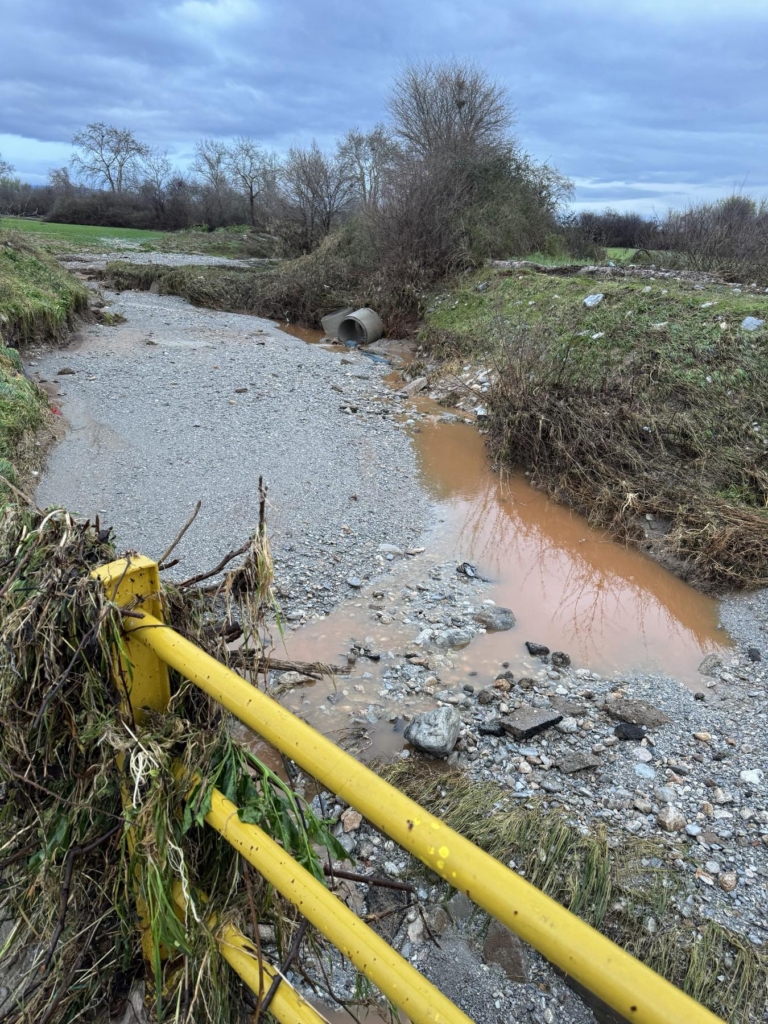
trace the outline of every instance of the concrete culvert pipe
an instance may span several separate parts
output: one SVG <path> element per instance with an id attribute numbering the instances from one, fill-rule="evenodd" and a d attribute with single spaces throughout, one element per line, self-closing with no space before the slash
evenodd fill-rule
<path id="1" fill-rule="evenodd" d="M 352 342 L 364 345 L 370 344 L 382 337 L 384 328 L 382 320 L 376 312 L 369 308 L 361 308 L 350 314 L 341 322 L 338 328 L 338 339 L 343 342 Z"/>

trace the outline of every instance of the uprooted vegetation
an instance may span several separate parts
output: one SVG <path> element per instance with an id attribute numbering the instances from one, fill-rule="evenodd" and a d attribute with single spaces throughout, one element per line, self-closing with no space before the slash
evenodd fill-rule
<path id="1" fill-rule="evenodd" d="M 761 1021 L 766 1010 L 766 979 L 768 956 L 744 938 L 712 921 L 702 922 L 684 918 L 676 907 L 685 894 L 685 880 L 669 863 L 680 855 L 673 844 L 634 838 L 609 839 L 605 832 L 586 832 L 569 822 L 564 812 L 543 809 L 538 803 L 510 808 L 504 791 L 495 783 L 477 783 L 456 769 L 448 770 L 423 759 L 414 759 L 379 769 L 387 780 L 473 842 L 505 863 L 512 859 L 516 868 L 527 880 L 716 1013 L 734 1024 Z"/>
<path id="2" fill-rule="evenodd" d="M 763 331 L 741 328 L 745 317 L 766 318 L 768 299 L 756 291 L 667 278 L 558 276 L 517 269 L 481 272 L 434 300 L 421 339 L 431 351 L 461 359 L 474 356 L 495 366 L 494 383 L 488 398 L 491 449 L 505 464 L 525 467 L 534 484 L 586 516 L 592 525 L 608 529 L 619 539 L 646 549 L 689 581 L 711 591 L 768 585 L 768 362 Z M 603 293 L 603 299 L 591 309 L 583 303 L 589 293 Z"/>
<path id="3" fill-rule="evenodd" d="M 297 927 L 297 913 L 203 823 L 214 784 L 239 805 L 241 819 L 261 825 L 318 878 L 324 877 L 317 849 L 325 845 L 335 858 L 346 856 L 324 826 L 281 779 L 232 738 L 220 706 L 174 675 L 169 714 L 149 716 L 139 732 L 111 680 L 112 653 L 121 643 L 121 614 L 89 572 L 115 557 L 111 539 L 98 525 L 75 522 L 65 510 L 38 511 L 7 507 L 0 518 L 0 871 L 0 1019 L 4 1022 L 95 1019 L 120 1010 L 135 979 L 144 978 L 137 901 L 149 920 L 149 1001 L 157 1020 L 238 1020 L 246 993 L 217 951 L 212 918 L 237 924 L 258 944 L 258 924 L 273 927 L 281 960 Z M 270 598 L 271 562 L 262 528 L 255 535 L 243 565 L 227 577 L 218 598 L 253 644 L 259 644 L 263 610 Z M 211 628 L 212 605 L 200 591 L 165 588 L 167 620 L 223 661 L 228 658 L 225 639 Z M 180 888 L 186 899 L 186 912 L 173 896 Z M 190 795 L 195 772 L 201 777 Z"/>

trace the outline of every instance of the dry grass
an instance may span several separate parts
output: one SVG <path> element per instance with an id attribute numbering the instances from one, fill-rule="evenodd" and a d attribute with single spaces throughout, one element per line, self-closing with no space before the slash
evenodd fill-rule
<path id="1" fill-rule="evenodd" d="M 765 1019 L 767 1001 L 768 955 L 735 933 L 710 921 L 687 921 L 675 911 L 675 898 L 684 893 L 685 880 L 668 863 L 669 847 L 657 841 L 622 838 L 610 841 L 604 831 L 589 832 L 570 823 L 562 812 L 546 811 L 537 804 L 507 808 L 504 791 L 493 783 L 474 783 L 459 771 L 433 767 L 430 762 L 418 759 L 379 769 L 388 781 L 502 862 L 513 860 L 526 879 L 732 1024 L 754 1024 Z M 656 927 L 647 928 L 651 917 Z"/>
<path id="2" fill-rule="evenodd" d="M 248 750 L 233 742 L 220 706 L 174 675 L 170 714 L 154 717 L 140 734 L 112 684 L 111 651 L 121 644 L 121 615 L 88 572 L 115 557 L 110 537 L 96 525 L 75 522 L 64 510 L 39 511 L 8 506 L 0 519 L 0 844 L 0 906 L 5 923 L 0 944 L 0 974 L 14 991 L 0 1006 L 2 1024 L 98 1018 L 119 1007 L 133 980 L 144 975 L 139 939 L 137 899 L 146 906 L 153 939 L 149 983 L 151 1011 L 159 1021 L 238 1021 L 243 998 L 240 984 L 222 960 L 204 919 L 212 912 L 252 933 L 253 918 L 239 858 L 203 822 L 214 783 L 239 806 L 242 818 L 260 823 L 320 879 L 322 872 L 314 844 L 326 845 L 337 857 L 342 851 L 306 805 Z M 218 602 L 242 622 L 246 636 L 256 641 L 271 591 L 271 562 L 263 529 L 257 531 L 243 567 L 228 576 Z M 209 595 L 165 589 L 167 616 L 174 626 L 216 656 L 226 657 L 225 641 L 207 628 L 215 612 Z M 282 957 L 297 915 L 254 874 L 252 882 L 255 912 L 261 921 L 275 925 Z M 186 922 L 179 921 L 171 894 L 178 878 L 191 899 Z M 203 776 L 192 800 L 185 800 L 193 771 Z M 198 893 L 211 895 L 204 906 Z"/>

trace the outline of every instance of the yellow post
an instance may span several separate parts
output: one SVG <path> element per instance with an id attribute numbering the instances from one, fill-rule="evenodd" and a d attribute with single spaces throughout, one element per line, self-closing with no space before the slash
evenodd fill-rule
<path id="1" fill-rule="evenodd" d="M 204 820 L 215 829 L 278 891 L 298 907 L 302 915 L 323 934 L 415 1024 L 472 1024 L 471 1020 L 430 982 L 393 949 L 338 898 L 296 861 L 258 826 L 240 821 L 236 806 L 219 791 L 213 789 L 211 809 Z"/>
<path id="2" fill-rule="evenodd" d="M 333 792 L 357 808 L 372 823 L 500 921 L 630 1021 L 639 1024 L 722 1024 L 719 1018 L 465 838 L 386 782 L 265 694 L 148 614 L 143 620 L 126 618 L 124 628 L 164 661 L 185 676 Z"/>
<path id="3" fill-rule="evenodd" d="M 260 962 L 257 950 L 252 941 L 229 922 L 214 932 L 221 954 L 252 992 L 258 996 L 260 990 L 266 994 L 279 971 L 262 956 Z M 268 1010 L 283 1024 L 324 1024 L 324 1018 L 283 977 Z M 173 897 L 178 909 L 177 914 L 182 920 L 187 906 L 181 883 L 177 881 L 173 888 Z M 210 929 L 216 929 L 217 921 L 213 915 L 207 922 Z"/>
<path id="4" fill-rule="evenodd" d="M 113 651 L 113 675 L 116 687 L 122 698 L 123 712 L 140 726 L 144 723 L 144 709 L 166 712 L 170 698 L 170 688 L 167 664 L 130 634 L 124 633 L 124 651 Z M 149 614 L 162 623 L 163 613 L 158 564 L 144 556 L 132 555 L 92 570 L 91 577 L 101 581 L 109 599 L 119 606 L 144 614 Z M 137 895 L 136 903 L 141 934 L 143 956 L 148 964 L 152 962 L 154 950 L 148 909 L 143 899 Z M 122 799 L 124 808 L 132 806 L 128 791 L 123 787 Z M 129 829 L 127 840 L 132 853 L 134 848 L 133 834 Z M 116 759 L 120 770 L 124 765 L 124 755 L 119 752 Z"/>
<path id="5" fill-rule="evenodd" d="M 132 713 L 137 725 L 141 725 L 144 718 L 143 709 L 147 708 L 158 712 L 166 712 L 170 697 L 168 670 L 166 664 L 143 643 L 136 642 L 130 633 L 125 633 L 125 653 L 115 652 L 114 676 L 122 697 L 124 709 L 128 714 Z M 93 571 L 90 576 L 101 581 L 109 599 L 118 605 L 140 613 L 147 613 L 162 624 L 163 612 L 158 564 L 150 559 L 140 555 L 132 555 L 127 558 L 114 561 Z"/>

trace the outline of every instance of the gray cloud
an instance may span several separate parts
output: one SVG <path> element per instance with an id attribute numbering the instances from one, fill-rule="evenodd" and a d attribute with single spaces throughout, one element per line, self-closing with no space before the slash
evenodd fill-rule
<path id="1" fill-rule="evenodd" d="M 765 111 L 768 8 L 761 0 L 735 0 L 727 6 L 715 0 L 637 0 L 619 6 L 611 0 L 541 0 L 535 5 L 510 4 L 507 0 L 392 2 L 337 0 L 131 0 L 29 0 L 0 0 L 4 42 L 0 94 L 0 136 L 17 136 L 10 144 L 19 171 L 42 174 L 45 157 L 40 146 L 25 146 L 22 139 L 43 141 L 57 157 L 74 132 L 88 121 L 101 120 L 131 127 L 144 139 L 185 159 L 199 136 L 252 135 L 277 150 L 315 137 L 326 144 L 351 125 L 369 126 L 385 117 L 385 96 L 402 60 L 456 56 L 481 62 L 506 85 L 518 111 L 518 133 L 525 148 L 578 180 L 577 201 L 593 205 L 634 201 L 642 210 L 685 202 L 688 196 L 718 194 L 740 185 L 755 193 L 768 192 L 768 118 Z"/>

